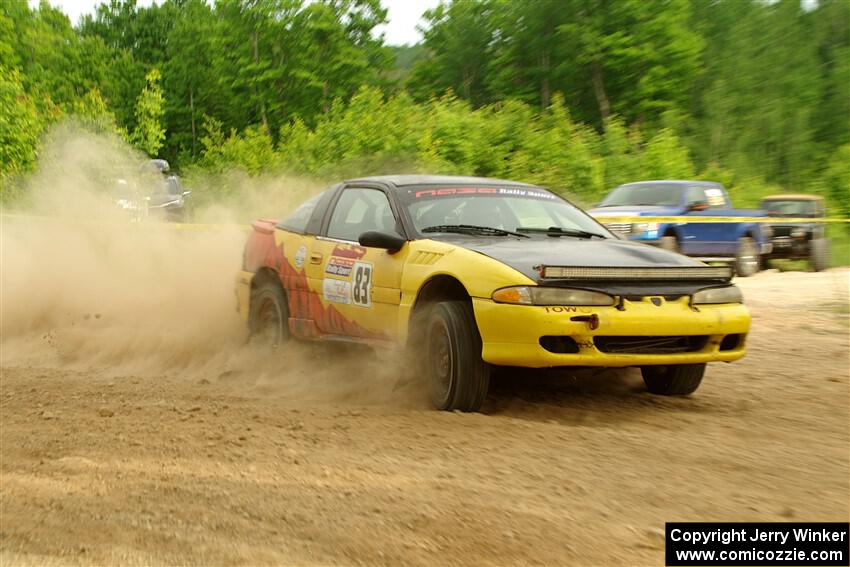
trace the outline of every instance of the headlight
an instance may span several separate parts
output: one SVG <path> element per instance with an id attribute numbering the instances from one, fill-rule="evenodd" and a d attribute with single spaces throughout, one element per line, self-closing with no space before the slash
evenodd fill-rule
<path id="1" fill-rule="evenodd" d="M 743 303 L 743 297 L 740 289 L 735 286 L 722 287 L 703 289 L 693 294 L 692 299 L 692 304 L 712 304 L 735 303 Z"/>
<path id="2" fill-rule="evenodd" d="M 637 234 L 645 232 L 653 231 L 657 231 L 659 227 L 659 223 L 655 222 L 646 222 L 644 223 L 634 223 L 632 226 L 632 234 Z"/>
<path id="3" fill-rule="evenodd" d="M 603 293 L 576 289 L 533 286 L 516 286 L 497 290 L 491 295 L 494 302 L 503 303 L 530 305 L 604 306 L 610 306 L 615 304 L 615 299 L 611 296 Z"/>

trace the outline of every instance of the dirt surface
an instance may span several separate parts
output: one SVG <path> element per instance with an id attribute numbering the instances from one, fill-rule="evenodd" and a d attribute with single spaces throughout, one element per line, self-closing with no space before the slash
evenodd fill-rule
<path id="1" fill-rule="evenodd" d="M 84 302 L 61 302 L 62 317 L 10 320 L 4 330 L 0 409 L 0 563 L 4 565 L 520 565 L 662 565 L 666 521 L 848 521 L 850 496 L 848 277 L 847 269 L 818 273 L 769 272 L 739 281 L 754 316 L 748 356 L 738 363 L 710 365 L 703 386 L 691 397 L 672 399 L 646 394 L 637 371 L 528 373 L 500 376 L 482 414 L 439 413 L 426 408 L 416 386 L 398 378 L 404 374 L 388 355 L 302 346 L 272 353 L 244 348 L 236 336 L 214 330 L 235 324 L 230 283 L 224 280 L 205 301 L 214 306 L 227 297 L 227 316 L 196 301 L 178 283 L 170 284 L 201 324 L 172 330 L 169 303 L 141 304 L 128 320 L 115 321 L 122 311 L 86 312 Z M 5 280 L 4 315 L 14 316 L 12 289 Z M 204 325 L 215 340 L 202 341 Z"/>

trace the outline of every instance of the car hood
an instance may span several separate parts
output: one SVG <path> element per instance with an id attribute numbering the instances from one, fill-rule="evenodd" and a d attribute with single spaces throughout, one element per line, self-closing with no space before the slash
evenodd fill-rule
<path id="1" fill-rule="evenodd" d="M 642 206 L 630 205 L 626 206 L 596 207 L 587 212 L 594 217 L 601 218 L 608 216 L 674 216 L 682 212 L 680 207 L 646 205 Z"/>
<path id="2" fill-rule="evenodd" d="M 654 268 L 705 267 L 703 263 L 679 254 L 636 242 L 614 239 L 533 236 L 529 238 L 501 237 L 470 237 L 457 235 L 447 235 L 436 239 L 480 253 L 509 266 L 536 282 L 550 286 L 565 286 L 599 290 L 609 293 L 632 295 L 658 294 L 663 295 L 684 295 L 705 287 L 728 281 L 709 278 L 700 281 L 662 282 L 643 279 L 628 281 L 607 281 L 603 278 L 581 282 L 552 279 L 542 280 L 540 266 L 624 268 Z"/>

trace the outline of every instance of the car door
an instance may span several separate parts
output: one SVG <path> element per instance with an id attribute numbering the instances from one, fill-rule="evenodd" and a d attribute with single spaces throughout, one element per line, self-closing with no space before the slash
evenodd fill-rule
<path id="1" fill-rule="evenodd" d="M 680 243 L 681 251 L 686 254 L 693 255 L 705 253 L 705 236 L 702 232 L 706 225 L 703 223 L 690 222 L 681 226 L 681 230 L 683 237 Z M 707 204 L 704 189 L 700 186 L 691 185 L 686 187 L 684 194 L 684 215 L 690 217 L 697 216 L 697 211 L 690 210 L 693 205 L 703 202 Z"/>
<path id="2" fill-rule="evenodd" d="M 334 203 L 322 234 L 315 239 L 308 258 L 308 277 L 311 281 L 311 288 L 321 290 L 321 299 L 325 307 L 322 317 L 317 322 L 320 331 L 325 334 L 364 339 L 392 339 L 397 336 L 402 272 L 408 250 L 407 246 L 392 254 L 383 249 L 363 247 L 358 242 L 359 236 L 367 231 L 404 232 L 387 190 L 376 186 L 347 186 L 341 190 Z"/>
<path id="3" fill-rule="evenodd" d="M 705 256 L 719 253 L 719 245 L 722 238 L 723 225 L 715 223 L 701 223 L 696 220 L 700 217 L 718 216 L 717 201 L 715 193 L 717 189 L 700 185 L 690 185 L 685 192 L 685 214 L 690 217 L 694 217 L 694 221 L 684 225 L 683 230 L 684 238 L 682 243 L 682 251 L 687 254 Z M 693 205 L 701 202 L 706 207 L 702 210 L 689 210 Z"/>

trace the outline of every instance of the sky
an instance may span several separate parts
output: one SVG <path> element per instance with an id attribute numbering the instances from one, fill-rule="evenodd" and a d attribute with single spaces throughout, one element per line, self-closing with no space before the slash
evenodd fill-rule
<path id="1" fill-rule="evenodd" d="M 388 8 L 388 24 L 379 27 L 377 31 L 384 33 L 386 43 L 392 45 L 412 44 L 421 40 L 422 36 L 416 29 L 422 15 L 427 10 L 435 7 L 439 4 L 439 0 L 381 0 L 384 7 Z M 102 0 L 47 0 L 53 5 L 63 10 L 69 17 L 72 23 L 76 24 L 83 14 L 92 13 L 94 9 Z M 152 4 L 153 0 L 137 0 L 137 6 L 148 6 Z M 32 7 L 38 6 L 39 0 L 29 0 Z"/>

